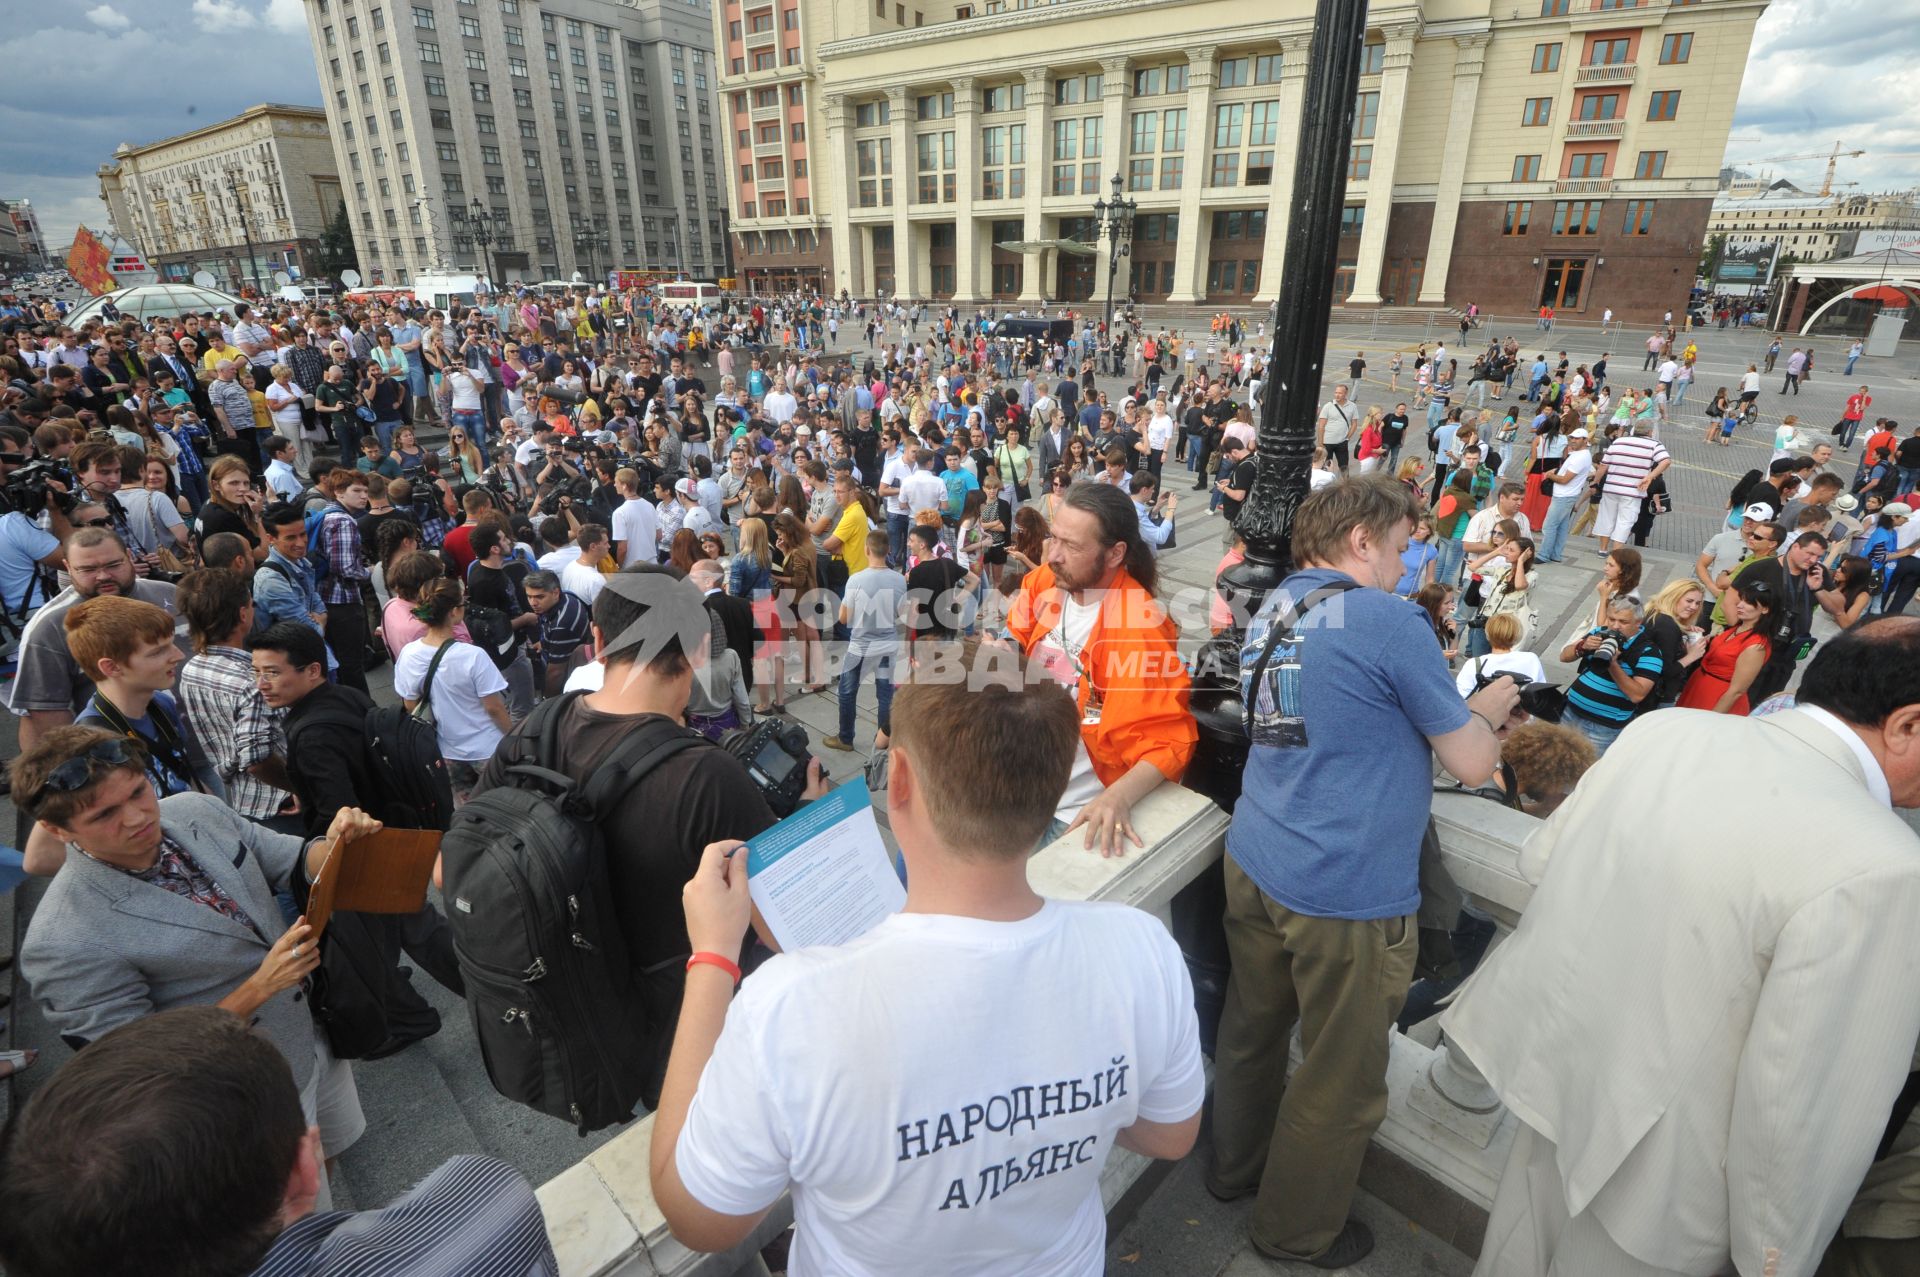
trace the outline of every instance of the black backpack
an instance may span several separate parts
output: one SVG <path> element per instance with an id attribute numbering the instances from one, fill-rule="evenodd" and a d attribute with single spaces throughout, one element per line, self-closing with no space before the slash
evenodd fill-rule
<path id="1" fill-rule="evenodd" d="M 432 724 L 412 717 L 400 706 L 376 706 L 363 717 L 344 706 L 326 706 L 300 721 L 288 734 L 288 748 L 291 752 L 308 727 L 320 723 L 357 727 L 361 729 L 376 792 L 366 796 L 366 809 L 384 824 L 398 828 L 446 830 L 455 811 L 449 774 Z"/>
<path id="2" fill-rule="evenodd" d="M 578 692 L 543 702 L 514 740 L 521 744 L 499 785 L 475 796 L 457 811 L 441 845 L 447 911 L 471 1015 L 491 1083 L 502 1096 L 574 1123 L 581 1134 L 629 1119 L 643 1089 L 654 1029 L 671 1032 L 671 1027 L 647 1025 L 631 977 L 625 941 L 612 915 L 601 815 L 662 762 L 686 750 L 713 744 L 696 732 L 663 719 L 623 739 L 584 783 L 558 770 L 560 724 Z"/>

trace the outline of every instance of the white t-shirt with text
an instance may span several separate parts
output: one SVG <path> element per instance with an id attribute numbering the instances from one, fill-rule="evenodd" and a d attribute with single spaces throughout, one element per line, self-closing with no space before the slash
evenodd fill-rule
<path id="1" fill-rule="evenodd" d="M 855 942 L 777 955 L 744 983 L 702 1078 L 674 1156 L 681 1179 L 697 1201 L 727 1215 L 759 1212 L 791 1187 L 797 1228 L 788 1271 L 795 1277 L 939 1277 L 986 1273 L 1062 1277 L 1102 1272 L 1107 1231 L 1098 1178 L 1116 1133 L 1140 1119 L 1174 1124 L 1198 1112 L 1205 1088 L 1190 981 L 1178 948 L 1155 918 L 1125 905 L 1047 901 L 1028 919 L 1003 923 L 949 915 L 895 914 Z"/>

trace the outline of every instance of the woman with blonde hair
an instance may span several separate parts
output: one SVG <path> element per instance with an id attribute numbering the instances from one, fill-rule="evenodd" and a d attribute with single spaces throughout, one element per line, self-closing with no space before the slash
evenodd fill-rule
<path id="1" fill-rule="evenodd" d="M 1679 695 L 1691 666 L 1699 656 L 1701 637 L 1700 616 L 1705 596 L 1704 588 L 1697 579 L 1689 576 L 1670 581 L 1647 604 L 1644 615 L 1644 629 L 1660 651 L 1663 662 L 1663 672 L 1654 689 L 1655 704 L 1660 707 L 1671 706 Z"/>
<path id="2" fill-rule="evenodd" d="M 480 482 L 486 467 L 480 451 L 463 428 L 457 425 L 450 428 L 448 449 L 449 461 L 458 466 L 462 483 L 475 485 Z"/>

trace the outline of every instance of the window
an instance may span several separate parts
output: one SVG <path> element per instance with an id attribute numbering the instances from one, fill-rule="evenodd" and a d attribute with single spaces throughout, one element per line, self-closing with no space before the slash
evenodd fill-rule
<path id="1" fill-rule="evenodd" d="M 1248 144 L 1254 147 L 1270 147 L 1276 144 L 1279 120 L 1279 102 L 1274 100 L 1250 103 L 1249 113 Z"/>
<path id="2" fill-rule="evenodd" d="M 1216 187 L 1231 187 L 1238 184 L 1239 152 L 1218 152 L 1213 155 L 1208 185 Z"/>
<path id="3" fill-rule="evenodd" d="M 438 142 L 435 147 L 439 159 L 443 162 L 458 162 L 458 153 L 456 144 L 448 142 Z"/>
<path id="4" fill-rule="evenodd" d="M 470 92 L 473 101 L 479 103 L 490 102 L 491 100 L 489 84 L 479 81 L 470 82 Z"/>
<path id="5" fill-rule="evenodd" d="M 485 54 L 482 50 L 474 49 L 465 49 L 464 54 L 465 65 L 468 69 L 485 72 L 486 68 Z"/>
<path id="6" fill-rule="evenodd" d="M 1350 150 L 1348 179 L 1353 180 L 1365 180 L 1370 176 L 1371 160 L 1374 148 L 1371 144 L 1353 145 Z"/>
<path id="7" fill-rule="evenodd" d="M 578 47 L 569 47 L 569 60 L 572 66 L 583 68 L 587 66 L 586 54 L 584 50 Z"/>
<path id="8" fill-rule="evenodd" d="M 806 127 L 804 122 L 796 122 L 790 125 L 790 136 L 792 141 L 799 142 L 805 141 L 806 137 Z"/>
<path id="9" fill-rule="evenodd" d="M 1017 82 L 1012 84 L 993 86 L 984 91 L 982 101 L 982 113 L 995 113 L 1024 109 L 1025 82 Z"/>
<path id="10" fill-rule="evenodd" d="M 383 92 L 385 96 L 392 97 L 397 95 L 397 81 L 395 76 L 389 75 L 383 78 Z"/>
<path id="11" fill-rule="evenodd" d="M 446 97 L 446 85 L 444 77 L 436 75 L 426 75 L 423 80 L 426 94 L 431 97 Z M 451 127 L 450 122 L 446 127 Z"/>
<path id="12" fill-rule="evenodd" d="M 1588 95 L 1580 100 L 1577 118 L 1583 121 L 1596 121 L 1611 120 L 1618 117 L 1620 97 L 1617 93 Z"/>
<path id="13" fill-rule="evenodd" d="M 1352 136 L 1357 139 L 1373 138 L 1376 133 L 1380 98 L 1379 91 L 1361 93 L 1357 95 L 1353 132 Z"/>
<path id="14" fill-rule="evenodd" d="M 1349 204 L 1343 206 L 1340 233 L 1343 237 L 1359 235 L 1364 230 L 1365 214 L 1365 204 Z"/>
<path id="15" fill-rule="evenodd" d="M 475 18 L 462 16 L 459 20 L 459 26 L 460 34 L 464 37 L 479 39 L 481 35 L 480 26 Z"/>
<path id="16" fill-rule="evenodd" d="M 499 147 L 490 145 L 482 145 L 481 152 L 483 164 L 490 165 L 499 165 L 501 161 L 501 152 Z"/>
<path id="17" fill-rule="evenodd" d="M 1596 153 L 1575 153 L 1570 158 L 1567 176 L 1572 179 L 1597 179 L 1606 177 L 1606 152 Z"/>
<path id="18" fill-rule="evenodd" d="M 1564 16 L 1568 14 L 1570 6 L 1570 0 L 1542 0 L 1540 13 L 1542 17 Z"/>
<path id="19" fill-rule="evenodd" d="M 496 118 L 489 114 L 477 114 L 476 119 L 476 132 L 485 135 L 492 135 L 497 133 L 497 125 Z"/>
<path id="20" fill-rule="evenodd" d="M 1557 72 L 1560 68 L 1562 45 L 1557 42 L 1535 45 L 1531 70 L 1535 73 Z"/>
<path id="21" fill-rule="evenodd" d="M 1218 67 L 1217 88 L 1225 88 L 1242 87 L 1249 83 L 1250 59 L 1246 57 L 1223 59 Z"/>
<path id="22" fill-rule="evenodd" d="M 527 78 L 529 74 L 528 63 L 524 58 L 510 56 L 508 60 L 509 72 L 512 77 L 519 78 Z M 515 90 L 517 95 L 522 90 Z"/>
<path id="23" fill-rule="evenodd" d="M 1602 206 L 1602 201 L 1562 201 L 1555 204 L 1553 235 L 1588 236 L 1597 234 Z"/>
<path id="24" fill-rule="evenodd" d="M 416 28 L 431 30 L 435 28 L 435 19 L 433 11 L 429 8 L 415 5 L 412 9 L 413 23 Z"/>
<path id="25" fill-rule="evenodd" d="M 1283 59 L 1280 54 L 1255 56 L 1253 82 L 1257 84 L 1277 83 L 1281 78 Z"/>
<path id="26" fill-rule="evenodd" d="M 1691 45 L 1693 37 L 1691 33 L 1669 33 L 1663 37 L 1659 59 L 1660 64 L 1674 64 L 1687 63 L 1690 58 Z"/>
<path id="27" fill-rule="evenodd" d="M 1131 191 L 1152 190 L 1153 184 L 1154 161 L 1150 158 L 1129 160 L 1127 189 Z"/>
<path id="28" fill-rule="evenodd" d="M 1627 202 L 1622 234 L 1630 236 L 1643 236 L 1650 233 L 1654 202 L 1649 200 L 1631 200 Z"/>
<path id="29" fill-rule="evenodd" d="M 1635 175 L 1636 179 L 1651 179 L 1663 177 L 1668 152 L 1664 151 L 1641 151 L 1637 157 Z"/>
<path id="30" fill-rule="evenodd" d="M 1159 113 L 1153 111 L 1133 112 L 1130 118 L 1130 128 L 1131 134 L 1130 149 L 1134 154 L 1148 153 L 1155 150 L 1159 129 Z"/>
<path id="31" fill-rule="evenodd" d="M 423 41 L 420 44 L 420 58 L 423 63 L 430 64 L 439 64 L 442 60 L 439 46 L 437 42 Z"/>
<path id="32" fill-rule="evenodd" d="M 1237 147 L 1241 146 L 1242 128 L 1246 110 L 1245 104 L 1233 103 L 1216 106 L 1213 135 L 1213 144 L 1215 148 Z M 1356 121 L 1356 135 L 1359 126 Z"/>
<path id="33" fill-rule="evenodd" d="M 1133 86 L 1134 96 L 1149 96 L 1164 93 L 1186 92 L 1189 68 L 1185 63 L 1177 64 L 1136 69 L 1134 73 Z"/>
<path id="34" fill-rule="evenodd" d="M 1651 95 L 1647 119 L 1651 121 L 1670 121 L 1676 118 L 1681 91 L 1676 90 L 1656 91 Z"/>
<path id="35" fill-rule="evenodd" d="M 1187 125 L 1187 110 L 1185 107 L 1163 111 L 1162 150 L 1168 152 L 1182 152 L 1186 149 Z"/>
<path id="36" fill-rule="evenodd" d="M 1523 109 L 1522 126 L 1543 126 L 1549 123 L 1552 111 L 1552 98 L 1548 97 L 1526 99 Z"/>
<path id="37" fill-rule="evenodd" d="M 1594 48 L 1590 48 L 1585 64 L 1591 67 L 1617 67 L 1626 61 L 1626 50 L 1632 47 L 1632 41 L 1623 37 L 1616 40 L 1594 40 Z"/>
<path id="38" fill-rule="evenodd" d="M 524 31 L 522 27 L 508 25 L 504 28 L 505 36 L 505 43 L 510 46 L 523 47 L 525 43 Z"/>
<path id="39" fill-rule="evenodd" d="M 429 108 L 430 127 L 436 130 L 440 129 L 451 130 L 453 126 L 450 111 L 443 108 Z M 439 96 L 444 96 L 444 81 L 440 88 Z M 433 88 L 429 84 L 428 92 L 433 94 Z M 429 77 L 430 81 L 436 77 Z"/>
<path id="40" fill-rule="evenodd" d="M 954 95 L 950 92 L 938 94 L 920 95 L 916 101 L 916 115 L 919 120 L 928 120 L 950 118 L 954 112 Z"/>
<path id="41" fill-rule="evenodd" d="M 890 110 L 888 102 L 883 100 L 858 103 L 855 109 L 856 127 L 870 127 L 888 124 L 890 120 Z"/>
<path id="42" fill-rule="evenodd" d="M 1180 188 L 1183 181 L 1184 157 L 1177 155 L 1162 157 L 1160 171 L 1160 190 L 1176 190 Z"/>
<path id="43" fill-rule="evenodd" d="M 1362 59 L 1360 69 L 1361 75 L 1380 74 L 1384 68 L 1384 42 L 1376 40 L 1363 44 Z"/>

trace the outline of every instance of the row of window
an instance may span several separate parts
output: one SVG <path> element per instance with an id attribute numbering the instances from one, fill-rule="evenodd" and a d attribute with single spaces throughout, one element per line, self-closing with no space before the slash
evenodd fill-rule
<path id="1" fill-rule="evenodd" d="M 1663 178 L 1669 152 L 1664 150 L 1639 152 L 1636 161 L 1634 177 L 1637 181 Z M 1602 178 L 1606 176 L 1604 152 L 1591 153 L 1577 153 L 1573 155 L 1568 176 L 1576 178 Z M 1542 156 L 1536 153 L 1515 156 L 1511 179 L 1516 182 L 1531 182 L 1540 180 Z"/>
<path id="2" fill-rule="evenodd" d="M 1632 41 L 1624 36 L 1595 40 L 1590 47 L 1588 59 L 1583 65 L 1594 66 L 1623 65 L 1629 61 Z M 1658 61 L 1662 66 L 1689 63 L 1693 37 L 1692 33 L 1676 32 L 1663 35 Z M 1560 71 L 1563 46 L 1560 42 L 1538 43 L 1534 48 L 1532 66 L 1533 73 L 1549 73 Z"/>
<path id="3" fill-rule="evenodd" d="M 1617 92 L 1607 93 L 1589 93 L 1578 96 L 1576 104 L 1576 118 L 1581 121 L 1604 121 L 1622 118 L 1619 109 L 1624 96 Z M 1680 90 L 1662 90 L 1650 93 L 1647 120 L 1652 121 L 1671 121 L 1676 119 L 1681 94 Z M 1545 126 L 1551 122 L 1554 100 L 1551 96 L 1524 99 L 1522 126 Z"/>
<path id="4" fill-rule="evenodd" d="M 1598 234 L 1605 201 L 1595 200 L 1556 201 L 1553 206 L 1551 234 L 1558 236 L 1590 236 Z M 1621 234 L 1629 236 L 1650 235 L 1654 205 L 1652 200 L 1635 199 L 1625 201 Z M 1528 235 L 1533 215 L 1534 202 L 1515 201 L 1506 203 L 1503 218 L 1503 235 L 1508 236 Z"/>

